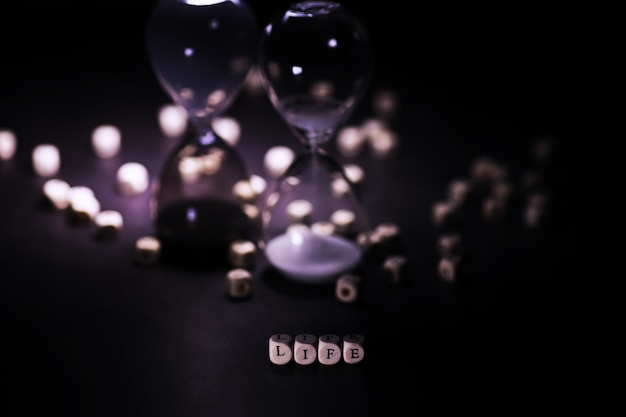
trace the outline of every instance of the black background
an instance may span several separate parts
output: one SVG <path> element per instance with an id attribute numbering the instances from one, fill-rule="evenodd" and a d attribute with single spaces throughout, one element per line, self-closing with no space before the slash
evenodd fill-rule
<path id="1" fill-rule="evenodd" d="M 173 142 L 159 135 L 155 111 L 169 100 L 157 83 L 144 48 L 144 26 L 154 1 L 71 2 L 29 2 L 0 7 L 0 126 L 12 129 L 18 135 L 18 152 L 13 160 L 0 163 L 0 268 L 4 395 L 3 415 L 55 414 L 83 416 L 310 415 L 376 415 L 402 411 L 403 416 L 432 411 L 558 411 L 598 405 L 590 396 L 586 352 L 580 348 L 589 323 L 586 306 L 593 296 L 579 297 L 578 276 L 583 267 L 580 244 L 582 205 L 590 190 L 584 186 L 595 150 L 617 137 L 611 128 L 624 109 L 621 55 L 623 29 L 614 1 L 564 2 L 344 2 L 366 25 L 376 48 L 377 62 L 371 90 L 354 118 L 354 123 L 371 115 L 371 94 L 383 88 L 398 92 L 401 106 L 391 125 L 401 137 L 400 149 L 389 159 L 379 160 L 365 154 L 355 160 L 366 168 L 368 206 L 373 222 L 393 221 L 401 227 L 410 267 L 408 287 L 390 288 L 372 279 L 357 305 L 342 305 L 327 288 L 301 288 L 278 280 L 260 266 L 255 272 L 254 297 L 236 304 L 224 297 L 223 271 L 187 271 L 162 267 L 138 268 L 132 263 L 134 239 L 153 231 L 147 216 L 147 194 L 131 199 L 116 195 L 110 180 L 121 161 L 140 161 L 155 175 Z M 524 229 L 515 212 L 507 222 L 493 225 L 472 214 L 463 228 L 471 255 L 464 281 L 455 286 L 437 279 L 435 241 L 440 231 L 430 223 L 429 210 L 451 179 L 468 175 L 468 166 L 477 156 L 491 155 L 518 173 L 534 165 L 530 152 L 537 137 L 555 138 L 558 152 L 545 170 L 555 200 L 550 227 L 538 230 Z M 119 241 L 104 244 L 93 239 L 91 229 L 69 227 L 64 216 L 41 206 L 41 180 L 29 168 L 29 149 L 42 141 L 58 143 L 63 157 L 61 176 L 71 183 L 92 186 L 107 207 L 121 210 L 126 224 Z M 267 338 L 274 333 L 345 333 L 357 331 L 367 336 L 367 360 L 357 366 L 273 367 L 267 359 Z M 272 144 L 297 144 L 264 98 L 243 94 L 228 112 L 242 121 L 241 151 L 253 172 L 262 173 L 261 152 Z M 123 153 L 111 161 L 96 160 L 90 153 L 88 138 L 92 127 L 104 122 L 117 124 L 123 131 Z M 249 1 L 262 26 L 290 2 Z"/>

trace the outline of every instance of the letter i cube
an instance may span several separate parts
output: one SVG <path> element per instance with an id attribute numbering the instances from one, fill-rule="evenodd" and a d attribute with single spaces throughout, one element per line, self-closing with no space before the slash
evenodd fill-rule
<path id="1" fill-rule="evenodd" d="M 295 337 L 293 353 L 294 359 L 297 364 L 303 365 L 307 365 L 311 364 L 316 361 L 317 357 L 317 349 L 316 345 L 317 337 L 311 334 L 300 334 Z"/>

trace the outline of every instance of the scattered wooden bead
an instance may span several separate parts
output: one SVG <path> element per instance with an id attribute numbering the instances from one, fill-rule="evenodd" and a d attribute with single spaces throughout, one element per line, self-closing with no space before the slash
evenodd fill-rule
<path id="1" fill-rule="evenodd" d="M 345 303 L 353 303 L 358 299 L 359 295 L 359 288 L 361 281 L 360 277 L 356 275 L 348 273 L 340 276 L 336 281 L 335 290 L 336 297 L 341 301 Z"/>
<path id="2" fill-rule="evenodd" d="M 345 126 L 340 129 L 337 135 L 337 139 L 336 143 L 339 151 L 344 157 L 352 158 L 358 155 L 362 149 L 365 141 L 365 137 L 361 129 L 355 126 L 349 125 L 350 126 Z"/>
<path id="3" fill-rule="evenodd" d="M 302 223 L 309 224 L 313 210 L 313 205 L 310 201 L 302 199 L 292 200 L 287 206 L 286 209 L 286 214 L 288 219 L 290 223 Z"/>
<path id="4" fill-rule="evenodd" d="M 96 215 L 101 209 L 100 203 L 91 189 L 85 186 L 71 186 L 68 192 L 68 195 L 70 219 L 77 224 L 91 224 L 93 221 Z"/>
<path id="5" fill-rule="evenodd" d="M 257 248 L 253 241 L 243 239 L 239 239 L 232 242 L 229 247 L 229 261 L 231 266 L 237 268 L 251 269 L 256 264 Z"/>
<path id="6" fill-rule="evenodd" d="M 457 281 L 459 277 L 459 268 L 461 260 L 461 255 L 447 255 L 440 258 L 438 265 L 437 271 L 439 276 L 443 281 L 447 282 L 452 283 Z"/>
<path id="7" fill-rule="evenodd" d="M 372 104 L 375 111 L 378 116 L 385 120 L 390 118 L 396 114 L 398 108 L 399 102 L 398 96 L 395 91 L 390 90 L 386 89 L 381 89 L 375 93 L 372 100 Z"/>
<path id="8" fill-rule="evenodd" d="M 431 217 L 432 223 L 436 226 L 441 226 L 450 221 L 451 218 L 457 210 L 457 206 L 452 202 L 447 200 L 445 201 L 439 201 L 434 204 L 431 209 Z"/>
<path id="9" fill-rule="evenodd" d="M 264 160 L 263 160 L 265 172 L 272 178 L 277 178 L 283 174 L 291 164 L 295 158 L 295 153 L 292 149 L 285 146 L 274 146 L 267 150 L 264 156 Z"/>
<path id="10" fill-rule="evenodd" d="M 391 255 L 384 260 L 383 267 L 383 271 L 386 278 L 389 283 L 396 285 L 401 283 L 406 280 L 406 266 L 407 260 L 405 256 L 399 255 Z"/>
<path id="11" fill-rule="evenodd" d="M 491 196 L 487 196 L 483 202 L 482 209 L 482 214 L 484 218 L 490 221 L 496 221 L 502 219 L 505 215 L 507 207 L 507 201 L 498 197 L 489 195 Z"/>
<path id="12" fill-rule="evenodd" d="M 94 217 L 94 222 L 96 226 L 96 237 L 107 239 L 117 238 L 123 229 L 123 216 L 119 211 L 113 210 L 104 210 L 97 213 Z"/>
<path id="13" fill-rule="evenodd" d="M 333 235 L 336 231 L 335 225 L 329 221 L 318 221 L 313 223 L 310 227 L 310 231 L 316 234 L 328 236 Z"/>
<path id="14" fill-rule="evenodd" d="M 396 133 L 386 128 L 380 131 L 375 131 L 369 138 L 369 144 L 374 156 L 380 158 L 384 158 L 389 156 L 394 149 L 396 149 L 399 143 L 399 139 Z"/>
<path id="15" fill-rule="evenodd" d="M 240 299 L 250 296 L 252 291 L 252 275 L 247 269 L 239 268 L 228 271 L 226 279 L 227 293 L 230 297 Z"/>
<path id="16" fill-rule="evenodd" d="M 547 221 L 547 212 L 546 208 L 547 202 L 547 195 L 543 192 L 533 192 L 527 196 L 526 203 L 523 210 L 523 223 L 530 228 L 536 228 Z"/>
<path id="17" fill-rule="evenodd" d="M 6 129 L 0 129 L 0 161 L 4 160 L 7 161 L 13 158 L 17 148 L 17 138 L 15 134 L 12 130 Z"/>
<path id="18" fill-rule="evenodd" d="M 91 138 L 92 151 L 98 158 L 105 159 L 111 158 L 119 154 L 121 147 L 121 132 L 115 125 L 100 125 L 93 130 Z"/>
<path id="19" fill-rule="evenodd" d="M 240 180 L 236 182 L 233 186 L 233 192 L 236 197 L 243 203 L 251 203 L 256 202 L 257 194 L 253 188 L 251 183 L 249 179 L 243 179 L 245 180 Z"/>
<path id="20" fill-rule="evenodd" d="M 41 177 L 50 177 L 55 175 L 60 171 L 61 160 L 59 148 L 55 145 L 51 144 L 41 144 L 34 147 L 32 154 L 32 162 L 35 173 Z"/>
<path id="21" fill-rule="evenodd" d="M 338 209 L 331 214 L 330 221 L 334 225 L 336 233 L 343 234 L 351 234 L 354 230 L 356 220 L 356 216 L 354 212 L 350 210 L 344 209 Z"/>
<path id="22" fill-rule="evenodd" d="M 352 163 L 353 164 L 346 164 L 343 166 L 345 175 L 348 180 L 353 184 L 358 185 L 363 183 L 365 176 L 365 172 L 362 167 L 356 164 Z"/>
<path id="23" fill-rule="evenodd" d="M 241 128 L 240 124 L 236 118 L 225 116 L 219 116 L 212 119 L 211 125 L 216 134 L 220 137 L 231 146 L 236 146 L 239 142 L 241 134 Z"/>
<path id="24" fill-rule="evenodd" d="M 188 115 L 184 108 L 175 104 L 165 104 L 158 110 L 158 121 L 160 129 L 164 135 L 170 138 L 177 138 L 182 136 L 186 132 L 188 124 Z"/>
<path id="25" fill-rule="evenodd" d="M 461 250 L 462 238 L 459 233 L 447 233 L 440 236 L 437 241 L 437 246 L 439 253 L 443 256 L 453 254 L 458 254 Z"/>
<path id="26" fill-rule="evenodd" d="M 138 264 L 143 265 L 153 265 L 157 263 L 160 257 L 161 245 L 160 240 L 153 236 L 144 236 L 137 239 L 135 243 L 135 260 Z"/>
<path id="27" fill-rule="evenodd" d="M 484 156 L 475 159 L 471 164 L 470 169 L 470 176 L 475 182 L 482 183 L 506 179 L 508 176 L 508 169 L 503 165 L 497 162 L 493 159 L 489 157 Z"/>
<path id="28" fill-rule="evenodd" d="M 448 200 L 454 203 L 454 205 L 464 205 L 473 188 L 472 180 L 468 179 L 453 179 L 448 185 L 446 193 Z"/>
<path id="29" fill-rule="evenodd" d="M 146 191 L 149 185 L 150 178 L 148 170 L 143 164 L 136 162 L 128 162 L 121 165 L 116 172 L 116 179 L 117 189 L 120 194 L 126 196 L 136 196 Z"/>
<path id="30" fill-rule="evenodd" d="M 69 197 L 70 185 L 65 181 L 57 178 L 53 178 L 46 181 L 43 186 L 43 193 L 45 198 L 50 204 L 53 207 L 60 210 L 66 209 L 70 205 Z"/>

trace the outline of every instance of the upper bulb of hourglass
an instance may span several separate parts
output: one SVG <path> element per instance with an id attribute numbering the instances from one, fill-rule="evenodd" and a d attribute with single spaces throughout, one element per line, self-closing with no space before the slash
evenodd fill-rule
<path id="1" fill-rule="evenodd" d="M 246 78 L 253 64 L 256 52 L 257 24 L 255 16 L 246 4 L 237 0 L 161 0 L 152 11 L 147 23 L 146 33 L 148 52 L 155 72 L 161 85 L 174 102 L 182 106 L 187 112 L 191 123 L 197 127 L 209 127 L 211 118 L 227 110 L 243 86 Z"/>
<path id="2" fill-rule="evenodd" d="M 259 60 L 260 68 L 271 103 L 304 144 L 316 147 L 332 139 L 338 127 L 348 120 L 365 91 L 373 71 L 374 55 L 367 33 L 361 23 L 339 3 L 324 1 L 307 1 L 294 4 L 265 27 L 260 39 Z"/>

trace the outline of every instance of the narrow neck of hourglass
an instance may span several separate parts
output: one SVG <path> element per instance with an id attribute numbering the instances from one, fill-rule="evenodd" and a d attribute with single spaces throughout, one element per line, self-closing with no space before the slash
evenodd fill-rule
<path id="1" fill-rule="evenodd" d="M 326 152 L 322 144 L 318 143 L 304 143 L 304 148 L 306 153 L 308 153 L 312 155 L 315 154 L 326 154 Z"/>

